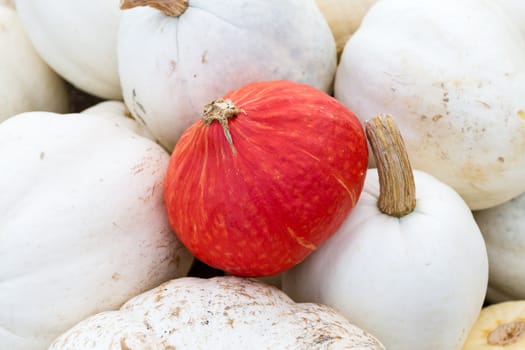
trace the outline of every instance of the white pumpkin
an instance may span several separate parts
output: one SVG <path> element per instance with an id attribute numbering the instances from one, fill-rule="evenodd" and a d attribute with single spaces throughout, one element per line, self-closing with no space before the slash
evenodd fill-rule
<path id="1" fill-rule="evenodd" d="M 379 350 L 384 348 L 377 339 L 351 324 L 336 311 L 326 306 L 307 303 L 297 304 L 276 287 L 241 278 L 229 276 L 204 279 L 189 277 L 176 279 L 135 297 L 123 305 L 119 311 L 100 313 L 81 322 L 54 341 L 48 350 L 83 349 L 109 350 L 114 349 L 319 349 Z"/>
<path id="2" fill-rule="evenodd" d="M 44 1 L 22 0 L 15 0 L 16 6 L 25 28 L 34 46 L 42 58 L 57 72 L 74 86 L 90 94 L 106 99 L 122 99 L 118 74 L 116 46 L 119 21 L 120 17 L 119 0 L 48 0 Z"/>
<path id="3" fill-rule="evenodd" d="M 341 53 L 347 40 L 356 31 L 360 24 L 362 19 L 366 14 L 368 10 L 377 0 L 316 0 L 317 3 L 321 11 L 325 17 L 331 29 L 336 41 L 338 56 Z"/>
<path id="4" fill-rule="evenodd" d="M 118 62 L 124 99 L 134 117 L 146 125 L 168 150 L 172 149 L 183 131 L 202 115 L 204 105 L 231 90 L 255 81 L 284 79 L 305 83 L 326 91 L 331 91 L 337 60 L 334 40 L 328 24 L 313 0 L 234 0 L 230 1 L 172 0 L 163 11 L 156 9 L 167 2 L 159 0 L 123 1 L 124 9 L 121 20 L 118 43 Z"/>
<path id="5" fill-rule="evenodd" d="M 488 266 L 486 249 L 480 232 L 468 207 L 459 195 L 447 185 L 421 171 L 411 170 L 408 158 L 401 153 L 400 143 L 392 140 L 386 131 L 395 126 L 390 119 L 381 117 L 373 120 L 367 127 L 373 126 L 378 132 L 374 139 L 382 138 L 381 146 L 374 146 L 374 156 L 383 157 L 378 163 L 379 169 L 368 169 L 363 192 L 358 203 L 341 228 L 323 245 L 299 265 L 284 273 L 282 283 L 284 291 L 296 301 L 322 303 L 337 309 L 353 323 L 377 336 L 388 350 L 459 350 L 478 315 L 483 304 L 488 278 Z"/>
<path id="6" fill-rule="evenodd" d="M 363 121 L 378 113 L 388 113 L 394 115 L 405 139 L 409 155 L 413 166 L 434 176 L 454 188 L 465 200 L 471 209 L 483 209 L 500 204 L 525 191 L 525 98 L 525 40 L 518 27 L 495 0 L 398 0 L 377 2 L 368 12 L 357 31 L 346 44 L 336 76 L 334 96 L 357 114 Z"/>
<path id="7" fill-rule="evenodd" d="M 75 114 L 65 115 L 41 112 L 30 112 L 15 116 L 0 124 L 0 223 L 0 349 L 19 350 L 44 350 L 58 335 L 84 318 L 95 313 L 120 307 L 124 301 L 169 279 L 185 275 L 189 270 L 193 258 L 178 241 L 169 226 L 163 202 L 163 182 L 169 155 L 156 143 L 133 132 L 131 128 L 105 116 Z"/>
<path id="8" fill-rule="evenodd" d="M 41 110 L 64 113 L 68 108 L 68 96 L 65 82 L 41 59 L 33 47 L 26 33 L 16 12 L 10 3 L 0 3 L 0 122 L 12 116 L 23 112 Z"/>
<path id="9" fill-rule="evenodd" d="M 480 228 L 486 242 L 489 259 L 489 283 L 487 297 L 490 302 L 498 302 L 521 299 L 525 299 L 525 193 L 498 206 L 474 212 L 474 216 Z"/>
<path id="10" fill-rule="evenodd" d="M 525 37 L 525 2 L 521 0 L 496 0 L 496 2 L 503 6 L 503 7 L 519 27 L 521 31 L 523 36 Z"/>

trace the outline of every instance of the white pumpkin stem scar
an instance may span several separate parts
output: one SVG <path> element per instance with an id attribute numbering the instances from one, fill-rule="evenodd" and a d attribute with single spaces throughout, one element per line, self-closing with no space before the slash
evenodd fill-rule
<path id="1" fill-rule="evenodd" d="M 525 321 L 515 321 L 513 322 L 505 323 L 500 325 L 495 329 L 488 334 L 487 339 L 487 343 L 491 345 L 504 347 L 517 342 L 525 336 Z"/>

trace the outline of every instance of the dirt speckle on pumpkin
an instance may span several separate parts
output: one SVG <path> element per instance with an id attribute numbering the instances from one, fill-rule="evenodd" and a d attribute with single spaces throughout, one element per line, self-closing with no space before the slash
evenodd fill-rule
<path id="1" fill-rule="evenodd" d="M 124 338 L 120 340 L 120 346 L 121 350 L 132 350 L 131 347 L 130 349 L 126 343 L 126 339 Z"/>
<path id="2" fill-rule="evenodd" d="M 147 125 L 144 119 L 144 114 L 145 116 L 146 112 L 145 108 L 142 103 L 139 102 L 137 94 L 136 89 L 132 89 L 132 106 L 133 114 L 134 118 L 144 125 L 146 126 Z"/>
<path id="3" fill-rule="evenodd" d="M 481 104 L 484 107 L 488 109 L 492 109 L 491 108 L 490 104 L 489 104 L 486 102 L 480 100 L 476 101 Z"/>
<path id="4" fill-rule="evenodd" d="M 142 163 L 136 165 L 131 168 L 133 176 L 134 175 L 135 175 L 143 171 L 144 171 L 144 164 Z"/>
<path id="5" fill-rule="evenodd" d="M 169 75 L 172 75 L 175 71 L 177 67 L 177 64 L 175 60 L 170 60 L 169 63 Z"/>

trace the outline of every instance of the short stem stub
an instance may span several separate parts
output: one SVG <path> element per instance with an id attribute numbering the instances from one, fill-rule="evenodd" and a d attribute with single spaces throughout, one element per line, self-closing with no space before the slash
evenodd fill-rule
<path id="1" fill-rule="evenodd" d="M 488 344 L 496 346 L 505 346 L 510 345 L 515 343 L 525 336 L 525 321 L 516 321 L 502 324 L 496 328 L 488 334 L 487 339 Z"/>
<path id="2" fill-rule="evenodd" d="M 129 9 L 140 6 L 149 6 L 158 10 L 164 13 L 165 15 L 173 17 L 177 17 L 183 14 L 188 7 L 188 0 L 121 0 L 120 7 L 122 10 Z"/>
<path id="3" fill-rule="evenodd" d="M 233 146 L 233 142 L 229 128 L 228 123 L 228 119 L 235 117 L 241 111 L 233 104 L 232 100 L 220 98 L 208 104 L 204 108 L 204 112 L 202 118 L 202 120 L 205 125 L 210 125 L 213 121 L 218 121 L 222 127 L 226 138 L 231 147 Z"/>
<path id="4" fill-rule="evenodd" d="M 416 205 L 416 194 L 414 178 L 408 156 L 402 136 L 398 128 L 393 119 L 390 115 L 379 115 L 366 122 L 365 126 L 366 134 L 375 158 L 378 174 L 380 186 L 380 193 L 378 201 L 378 207 L 380 211 L 388 215 L 396 217 L 401 217 L 406 215 L 413 211 Z"/>

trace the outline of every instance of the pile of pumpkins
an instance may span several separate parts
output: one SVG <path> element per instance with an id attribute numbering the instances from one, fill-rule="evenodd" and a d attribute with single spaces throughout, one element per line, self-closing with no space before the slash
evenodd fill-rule
<path id="1" fill-rule="evenodd" d="M 55 0 L 51 3 L 26 0 L 1 0 L 0 5 L 0 335 L 0 349 L 20 350 L 107 349 L 311 349 L 468 350 L 525 349 L 525 80 L 525 4 L 520 0 L 121 0 Z"/>

